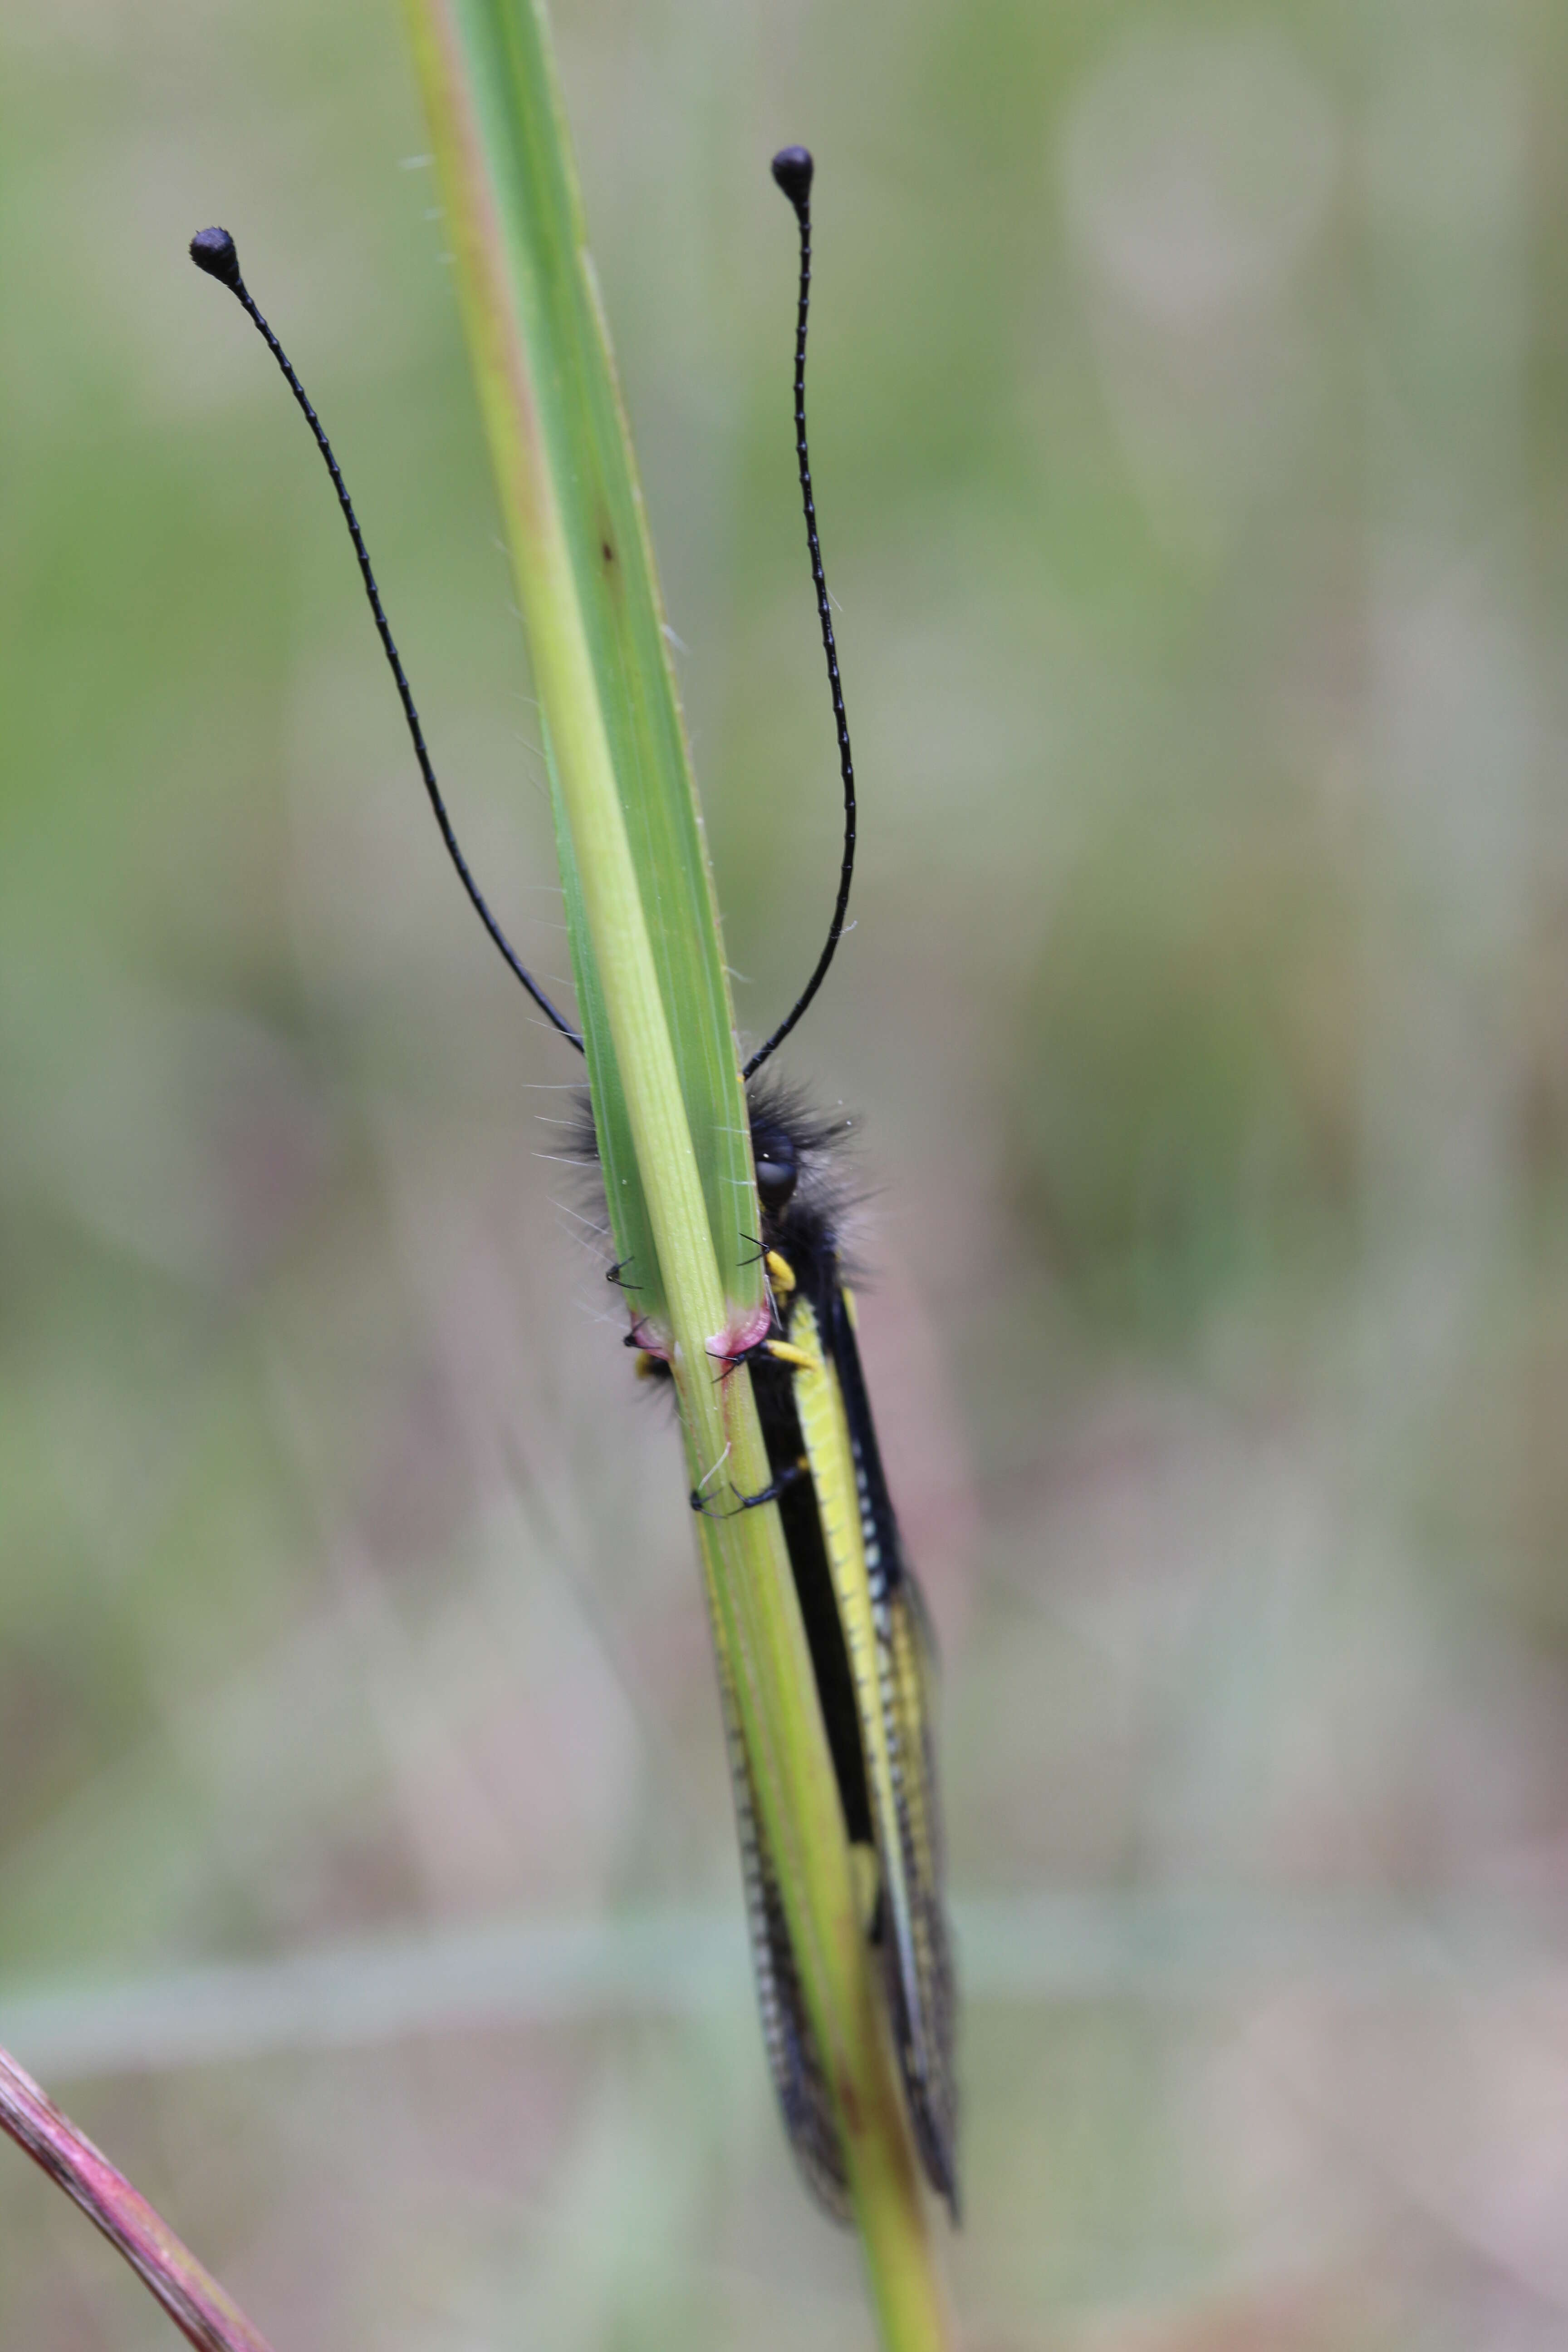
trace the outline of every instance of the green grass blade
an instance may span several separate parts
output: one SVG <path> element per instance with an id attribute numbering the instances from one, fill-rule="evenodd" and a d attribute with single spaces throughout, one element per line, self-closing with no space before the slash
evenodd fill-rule
<path id="1" fill-rule="evenodd" d="M 770 1475 L 748 1373 L 727 1370 L 721 1356 L 765 1327 L 749 1134 L 712 893 L 636 476 L 592 273 L 543 21 L 537 0 L 407 0 L 467 328 L 543 717 L 579 998 L 616 1251 L 670 1352 L 691 1486 L 755 1493 Z M 778 1513 L 770 1507 L 698 1521 L 713 1635 L 728 1665 L 812 2021 L 843 2130 L 850 2182 L 885 2342 L 903 2352 L 936 2352 L 947 2335 L 917 2169 L 876 1979 L 858 1911 L 847 1839 Z"/>
<path id="2" fill-rule="evenodd" d="M 554 623 L 540 605 L 564 592 L 575 604 L 607 763 L 636 874 L 644 884 L 642 911 L 725 1298 L 742 1315 L 758 1307 L 762 1279 L 740 1234 L 735 1205 L 751 1187 L 749 1146 L 716 914 L 640 492 L 586 247 L 581 207 L 542 28 L 528 8 L 470 1 L 414 16 L 422 56 L 463 99 L 448 114 L 449 155 L 479 205 L 455 205 L 450 168 L 444 174 L 471 347 L 511 535 L 535 668 Z M 595 937 L 569 925 L 616 1246 L 646 1314 L 662 1321 L 666 1301 L 633 1139 L 620 1050 L 606 1021 Z M 515 446 L 519 369 L 527 374 L 530 451 Z M 573 719 L 554 709 L 540 677 L 548 745 Z M 581 846 L 563 825 L 560 844 L 569 887 Z"/>

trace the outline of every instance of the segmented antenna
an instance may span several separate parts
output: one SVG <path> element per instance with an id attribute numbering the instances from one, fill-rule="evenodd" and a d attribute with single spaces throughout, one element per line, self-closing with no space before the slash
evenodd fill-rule
<path id="1" fill-rule="evenodd" d="M 795 208 L 800 230 L 800 261 L 794 381 L 797 463 L 811 564 L 837 739 L 844 810 L 843 850 L 837 893 L 826 938 L 811 977 L 789 1014 L 746 1064 L 742 1076 L 748 1082 L 798 1023 L 821 986 L 843 933 L 853 874 L 857 830 L 857 808 L 851 749 L 817 530 L 807 442 L 805 397 L 805 373 L 811 260 L 810 194 L 814 172 L 813 157 L 804 147 L 781 150 L 772 161 L 772 174 Z"/>
<path id="2" fill-rule="evenodd" d="M 455 835 L 425 741 L 416 705 L 387 622 L 354 509 L 327 436 L 287 355 L 244 283 L 233 237 L 221 227 L 208 227 L 192 237 L 189 251 L 195 265 L 232 291 L 265 341 L 310 427 L 328 469 L 350 534 L 370 607 L 396 688 L 424 784 L 447 852 L 474 908 L 510 969 L 556 1030 L 582 1052 L 583 1038 L 544 992 L 518 957 L 480 893 Z"/>

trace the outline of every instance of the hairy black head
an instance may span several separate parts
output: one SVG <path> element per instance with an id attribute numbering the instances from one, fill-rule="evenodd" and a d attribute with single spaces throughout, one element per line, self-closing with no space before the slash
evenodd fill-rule
<path id="1" fill-rule="evenodd" d="M 843 1152 L 855 1123 L 842 1112 L 826 1118 L 814 1111 L 800 1090 L 772 1076 L 752 1081 L 746 1093 L 763 1225 L 757 1239 L 764 1249 L 779 1249 L 795 1265 L 809 1296 L 824 1295 L 837 1278 L 843 1245 L 843 1221 L 859 1196 L 846 1172 Z M 580 1096 L 567 1156 L 596 1171 L 598 1153 L 589 1097 Z M 625 1268 L 611 1267 L 608 1276 L 630 1290 L 636 1286 Z"/>
<path id="2" fill-rule="evenodd" d="M 844 1220 L 856 1197 L 847 1175 L 843 1152 L 854 1123 L 841 1112 L 828 1118 L 815 1112 L 799 1091 L 776 1077 L 753 1081 L 748 1091 L 753 1155 L 763 1221 L 762 1245 L 778 1251 L 791 1263 L 805 1292 L 816 1300 L 825 1297 L 839 1280 Z"/>

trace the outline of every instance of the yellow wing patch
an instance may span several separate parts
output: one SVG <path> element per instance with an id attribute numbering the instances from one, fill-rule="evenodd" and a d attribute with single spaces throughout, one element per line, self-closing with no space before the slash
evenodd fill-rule
<path id="1" fill-rule="evenodd" d="M 893 1623 L 880 1580 L 872 1590 L 879 1561 L 869 1560 L 856 1460 L 840 1387 L 810 1302 L 802 1297 L 790 1318 L 791 1342 L 808 1361 L 795 1375 L 794 1392 L 833 1580 L 855 1695 L 877 1846 L 886 1932 L 895 1942 L 900 1979 L 913 1993 L 909 2020 L 912 2063 L 921 2080 L 928 2071 L 918 1990 L 921 1981 L 906 1874 L 903 1822 L 907 1814 L 905 1759 L 898 1752 L 896 1725 L 906 1717 L 899 1706 L 899 1664 Z"/>

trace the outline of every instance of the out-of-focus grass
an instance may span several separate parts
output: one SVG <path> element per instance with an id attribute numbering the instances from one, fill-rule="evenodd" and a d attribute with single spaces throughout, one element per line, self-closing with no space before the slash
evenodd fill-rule
<path id="1" fill-rule="evenodd" d="M 1034 2001 L 974 2002 L 965 2037 L 967 2220 L 954 2270 L 975 2341 L 1155 2347 L 1555 2345 L 1568 2299 L 1563 2005 L 1551 1935 L 1500 1974 L 1331 1967 L 1300 1920 L 1363 1900 L 1444 1923 L 1556 1912 L 1568 1874 L 1568 847 L 1563 814 L 1568 38 L 1552 13 L 1385 0 L 1367 8 L 630 9 L 557 12 L 587 197 L 659 543 L 745 1019 L 761 1034 L 809 961 L 832 892 L 836 794 L 788 448 L 789 251 L 765 160 L 788 137 L 819 153 L 814 445 L 866 811 L 859 924 L 793 1066 L 866 1115 L 866 1339 L 905 1523 L 943 1633 L 950 1848 L 965 1895 L 1102 1898 L 1125 1949 Z M 115 1982 L 371 1939 L 738 1904 L 727 1796 L 674 1433 L 636 1396 L 548 1125 L 574 1076 L 494 961 L 438 855 L 316 467 L 271 373 L 183 257 L 193 227 L 225 220 L 340 442 L 473 862 L 540 965 L 564 965 L 534 731 L 431 199 L 410 79 L 384 14 L 15 8 L 6 20 L 4 765 L 0 832 L 0 1984 Z M 728 2004 L 547 2019 L 56 2084 L 281 2345 L 860 2341 L 853 2259 L 797 2196 L 739 1979 Z M 20 2344 L 160 2343 L 158 2317 L 18 2161 L 0 2193 L 0 2333 Z M 1208 1899 L 1280 1924 L 1265 1966 L 1156 2000 L 1136 1964 L 1150 1916 Z"/>

